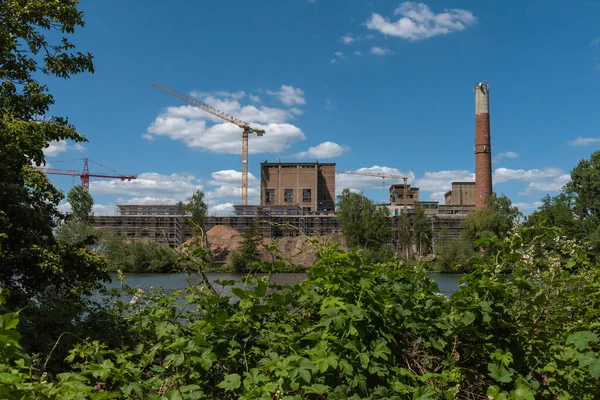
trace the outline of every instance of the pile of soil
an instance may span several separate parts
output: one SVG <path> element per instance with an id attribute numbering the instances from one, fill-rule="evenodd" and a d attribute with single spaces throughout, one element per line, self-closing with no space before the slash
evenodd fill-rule
<path id="1" fill-rule="evenodd" d="M 277 249 L 279 254 L 294 264 L 298 264 L 306 266 L 312 265 L 316 259 L 315 254 L 317 250 L 312 243 L 313 239 L 320 243 L 340 243 L 340 249 L 347 250 L 347 247 L 343 245 L 343 239 L 341 234 L 334 234 L 311 237 L 300 236 L 294 237 L 287 237 L 276 239 L 267 238 L 263 240 L 264 244 L 271 245 L 277 241 Z M 213 262 L 218 265 L 229 265 L 231 261 L 231 252 L 239 247 L 243 240 L 240 233 L 231 227 L 220 225 L 215 226 L 206 233 L 213 257 Z M 260 246 L 259 250 L 263 261 L 272 261 L 272 255 Z M 184 251 L 185 247 L 194 241 L 195 237 L 180 245 L 179 250 Z"/>

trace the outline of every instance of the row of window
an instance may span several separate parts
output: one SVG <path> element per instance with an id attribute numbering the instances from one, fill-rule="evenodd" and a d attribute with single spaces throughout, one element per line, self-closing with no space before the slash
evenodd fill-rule
<path id="1" fill-rule="evenodd" d="M 284 203 L 294 203 L 294 189 L 284 189 Z M 312 189 L 302 189 L 302 199 L 303 203 L 308 203 L 312 202 Z M 266 204 L 271 204 L 275 202 L 275 189 L 266 189 Z"/>

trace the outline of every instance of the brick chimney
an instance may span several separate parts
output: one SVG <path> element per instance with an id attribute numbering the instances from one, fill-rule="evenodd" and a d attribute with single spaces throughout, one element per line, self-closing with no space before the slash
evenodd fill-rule
<path id="1" fill-rule="evenodd" d="M 490 126 L 489 113 L 489 88 L 487 82 L 480 82 L 474 87 L 475 95 L 476 129 L 475 142 L 475 168 L 476 172 L 475 193 L 475 210 L 485 207 L 486 203 L 492 192 L 492 177 L 491 154 Z"/>

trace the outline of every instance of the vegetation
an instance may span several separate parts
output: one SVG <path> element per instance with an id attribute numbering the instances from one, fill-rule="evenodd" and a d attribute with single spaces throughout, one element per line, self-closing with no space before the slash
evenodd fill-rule
<path id="1" fill-rule="evenodd" d="M 257 220 L 252 220 L 248 225 L 246 229 L 241 235 L 243 240 L 239 248 L 233 251 L 231 255 L 231 266 L 235 272 L 246 272 L 250 270 L 252 265 L 258 261 L 260 261 L 260 254 L 258 246 L 262 243 L 263 236 L 262 236 Z"/>
<path id="2" fill-rule="evenodd" d="M 71 206 L 71 210 L 70 219 L 77 221 L 84 222 L 89 222 L 92 215 L 92 210 L 94 202 L 92 196 L 80 185 L 76 185 L 71 189 L 67 195 L 67 200 Z"/>
<path id="3" fill-rule="evenodd" d="M 188 220 L 191 222 L 193 235 L 199 235 L 203 234 L 204 225 L 205 225 L 208 212 L 208 207 L 204 200 L 204 193 L 198 189 L 185 203 L 180 203 L 179 206 L 185 213 L 189 214 Z"/>
<path id="4" fill-rule="evenodd" d="M 379 259 L 393 241 L 387 210 L 347 190 L 340 197 L 340 220 L 350 245 L 363 247 L 344 254 L 334 245 L 320 245 L 317 259 L 302 284 L 291 286 L 271 285 L 268 276 L 220 282 L 218 291 L 203 273 L 210 260 L 205 239 L 181 257 L 203 277 L 202 283 L 186 288 L 183 303 L 180 294 L 128 288 L 121 274 L 122 289 L 107 292 L 100 305 L 88 299 L 106 277 L 105 258 L 95 252 L 118 254 L 110 262 L 126 264 L 127 254 L 151 268 L 165 268 L 155 262 L 166 255 L 158 248 L 110 235 L 95 243 L 85 225 L 91 206 L 81 193 L 69 199 L 82 204 L 64 231 L 53 232 L 62 218 L 56 207 L 63 196 L 31 164 L 44 164 L 43 150 L 51 140 L 84 140 L 65 119 L 45 116 L 53 101 L 46 88 L 33 78 L 47 74 L 65 78 L 74 73 L 92 70 L 91 56 L 77 53 L 66 39 L 52 45 L 39 31 L 53 28 L 66 35 L 84 24 L 73 0 L 7 0 L 0 3 L 1 42 L 0 133 L 0 398 L 13 399 L 399 399 L 595 399 L 600 391 L 600 265 L 598 261 L 599 176 L 600 151 L 580 163 L 572 172 L 572 180 L 558 197 L 546 198 L 524 227 L 515 223 L 519 214 L 505 197 L 492 197 L 488 208 L 469 219 L 465 239 L 473 255 L 468 258 L 473 271 L 463 277 L 460 288 L 451 297 L 443 296 L 421 266 Z M 412 219 L 399 219 L 405 228 L 412 222 L 415 242 L 422 251 L 427 235 L 420 213 Z M 256 256 L 257 234 L 249 229 L 241 251 Z M 202 206 L 201 194 L 189 202 Z M 466 263 L 448 262 L 448 269 Z"/>

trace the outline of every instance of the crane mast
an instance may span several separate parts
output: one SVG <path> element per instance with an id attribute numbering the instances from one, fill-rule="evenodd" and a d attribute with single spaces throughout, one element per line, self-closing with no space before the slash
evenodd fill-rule
<path id="1" fill-rule="evenodd" d="M 263 130 L 251 128 L 249 123 L 243 121 L 224 112 L 191 97 L 178 92 L 172 89 L 153 82 L 150 85 L 183 101 L 206 112 L 242 128 L 242 149 L 241 147 L 242 159 L 241 204 L 243 205 L 247 205 L 248 197 L 248 142 L 249 134 L 255 133 L 259 136 L 261 136 L 266 132 Z"/>
<path id="2" fill-rule="evenodd" d="M 403 211 L 404 215 L 407 215 L 408 209 L 407 201 L 408 195 L 408 183 L 407 185 L 408 177 L 403 174 L 390 174 L 370 172 L 352 171 L 340 171 L 340 173 L 356 175 L 364 176 L 379 177 L 383 179 L 387 178 L 392 179 L 402 179 L 404 184 L 403 187 Z M 407 175 L 412 169 L 412 168 L 407 171 Z"/>

